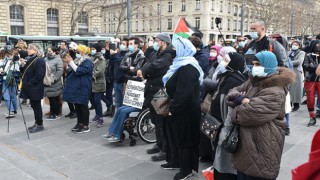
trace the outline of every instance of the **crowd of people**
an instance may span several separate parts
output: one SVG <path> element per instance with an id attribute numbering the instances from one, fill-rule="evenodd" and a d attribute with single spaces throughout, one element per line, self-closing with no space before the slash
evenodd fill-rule
<path id="1" fill-rule="evenodd" d="M 320 108 L 320 102 L 314 99 L 320 92 L 320 68 L 318 68 L 320 51 L 320 35 L 308 45 L 303 47 L 300 41 L 292 39 L 288 40 L 280 34 L 274 34 L 267 36 L 264 22 L 256 21 L 251 24 L 250 33 L 244 36 L 239 36 L 233 47 L 211 41 L 207 46 L 203 43 L 201 34 L 195 33 L 188 39 L 180 37 L 171 38 L 168 33 L 160 33 L 148 40 L 135 37 L 120 39 L 116 38 L 113 42 L 97 42 L 88 47 L 84 45 L 62 41 L 59 47 L 49 47 L 45 51 L 36 44 L 27 44 L 20 40 L 13 50 L 2 50 L 0 54 L 1 63 L 0 68 L 2 95 L 8 109 L 7 117 L 12 119 L 17 113 L 17 102 L 20 97 L 24 103 L 28 99 L 34 112 L 35 122 L 28 129 L 31 134 L 44 130 L 41 100 L 45 97 L 49 100 L 50 111 L 44 114 L 47 120 L 56 120 L 62 117 L 62 101 L 67 102 L 70 112 L 64 117 L 77 118 L 77 122 L 71 130 L 75 133 L 90 133 L 90 124 L 100 128 L 104 126 L 104 117 L 109 116 L 113 118 L 103 137 L 110 143 L 120 142 L 124 128 L 123 123 L 131 112 L 140 112 L 139 108 L 123 105 L 124 91 L 128 80 L 145 82 L 143 109 L 149 108 L 152 122 L 155 126 L 156 144 L 145 153 L 155 154 L 150 158 L 154 161 L 167 161 L 160 166 L 165 169 L 180 169 L 173 179 L 185 179 L 192 175 L 192 171 L 198 171 L 199 160 L 213 162 L 215 180 L 235 179 L 246 180 L 276 179 L 279 173 L 281 157 L 284 144 L 285 135 L 290 135 L 290 112 L 299 110 L 304 94 L 307 98 L 306 102 L 310 116 L 309 126 L 316 125 L 316 117 L 320 117 L 320 111 L 315 111 L 315 104 Z M 158 91 L 164 88 L 170 100 L 168 116 L 159 115 L 151 103 L 154 96 Z M 222 124 L 216 139 L 208 138 L 201 130 L 201 124 L 207 113 Z M 238 145 L 235 152 L 229 152 L 224 147 L 225 141 L 236 124 L 239 128 Z M 52 82 L 49 86 L 43 83 L 48 67 L 51 71 Z M 204 112 L 201 108 L 205 100 L 209 100 L 208 110 Z M 90 110 L 96 110 L 93 119 L 89 119 Z M 103 113 L 103 103 L 107 108 Z M 19 98 L 16 97 L 20 88 Z"/>

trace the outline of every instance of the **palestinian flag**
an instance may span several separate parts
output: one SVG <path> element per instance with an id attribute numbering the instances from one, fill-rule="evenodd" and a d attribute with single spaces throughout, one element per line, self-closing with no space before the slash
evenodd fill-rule
<path id="1" fill-rule="evenodd" d="M 202 35 L 203 35 L 201 31 L 200 31 L 196 28 L 190 25 L 190 23 L 188 23 L 185 19 L 185 18 L 180 17 L 180 18 L 174 32 L 173 39 L 175 39 L 179 36 L 180 37 L 187 38 L 191 37 L 192 34 L 196 32 L 201 34 Z"/>

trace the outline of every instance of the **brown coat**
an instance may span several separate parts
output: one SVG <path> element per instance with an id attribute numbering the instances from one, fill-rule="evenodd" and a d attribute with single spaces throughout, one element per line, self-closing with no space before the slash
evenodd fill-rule
<path id="1" fill-rule="evenodd" d="M 285 113 L 285 102 L 286 94 L 288 91 L 288 85 L 294 81 L 295 75 L 291 70 L 284 68 L 279 68 L 279 74 L 275 74 L 263 78 L 257 77 L 252 77 L 242 85 L 231 90 L 230 91 L 226 98 L 228 104 L 232 106 L 232 102 L 228 101 L 233 99 L 238 96 L 241 92 L 245 92 L 245 96 L 251 99 L 249 103 L 240 105 L 234 108 L 232 120 L 240 125 L 240 132 L 239 145 L 237 151 L 232 155 L 232 159 L 234 168 L 245 174 L 250 176 L 268 179 L 274 179 L 279 175 L 280 164 L 284 142 L 284 137 L 285 123 L 284 119 Z"/>

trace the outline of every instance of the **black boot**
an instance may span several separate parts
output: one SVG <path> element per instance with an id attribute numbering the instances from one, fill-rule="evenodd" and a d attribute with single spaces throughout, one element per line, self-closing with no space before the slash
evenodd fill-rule
<path id="1" fill-rule="evenodd" d="M 294 103 L 294 108 L 293 106 L 292 112 L 298 111 L 300 107 L 299 103 Z"/>
<path id="2" fill-rule="evenodd" d="M 109 107 L 111 106 L 107 107 L 107 109 L 103 114 L 104 117 L 109 116 L 111 116 L 112 111 L 111 113 L 111 107 Z"/>
<path id="3" fill-rule="evenodd" d="M 151 157 L 152 161 L 156 162 L 161 161 L 167 160 L 166 159 L 166 153 L 161 151 L 158 155 L 155 155 Z"/>
<path id="4" fill-rule="evenodd" d="M 290 135 L 290 128 L 288 127 L 286 127 L 285 131 L 285 135 L 288 136 Z"/>
<path id="5" fill-rule="evenodd" d="M 160 152 L 160 148 L 156 145 L 154 145 L 151 149 L 147 149 L 146 153 L 147 151 L 147 154 L 152 154 L 159 153 Z"/>
<path id="6" fill-rule="evenodd" d="M 308 124 L 307 125 L 308 127 L 313 126 L 316 124 L 316 119 L 314 118 L 310 118 L 310 120 Z"/>
<path id="7" fill-rule="evenodd" d="M 76 118 L 77 118 L 77 113 L 75 112 L 74 111 L 70 117 L 71 119 Z"/>

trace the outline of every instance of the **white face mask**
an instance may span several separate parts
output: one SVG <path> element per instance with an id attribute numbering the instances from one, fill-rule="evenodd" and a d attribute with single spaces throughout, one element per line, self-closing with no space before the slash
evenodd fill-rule
<path id="1" fill-rule="evenodd" d="M 211 52 L 210 55 L 210 57 L 216 57 L 217 55 L 217 53 L 215 52 Z"/>
<path id="2" fill-rule="evenodd" d="M 293 45 L 292 46 L 292 50 L 298 50 L 299 48 L 299 46 Z"/>
<path id="3" fill-rule="evenodd" d="M 149 41 L 148 44 L 149 47 L 152 47 L 154 43 L 153 41 Z"/>
<path id="4" fill-rule="evenodd" d="M 253 66 L 252 70 L 252 74 L 255 78 L 256 76 L 260 77 L 264 77 L 268 74 L 264 72 L 265 68 L 261 66 Z"/>

